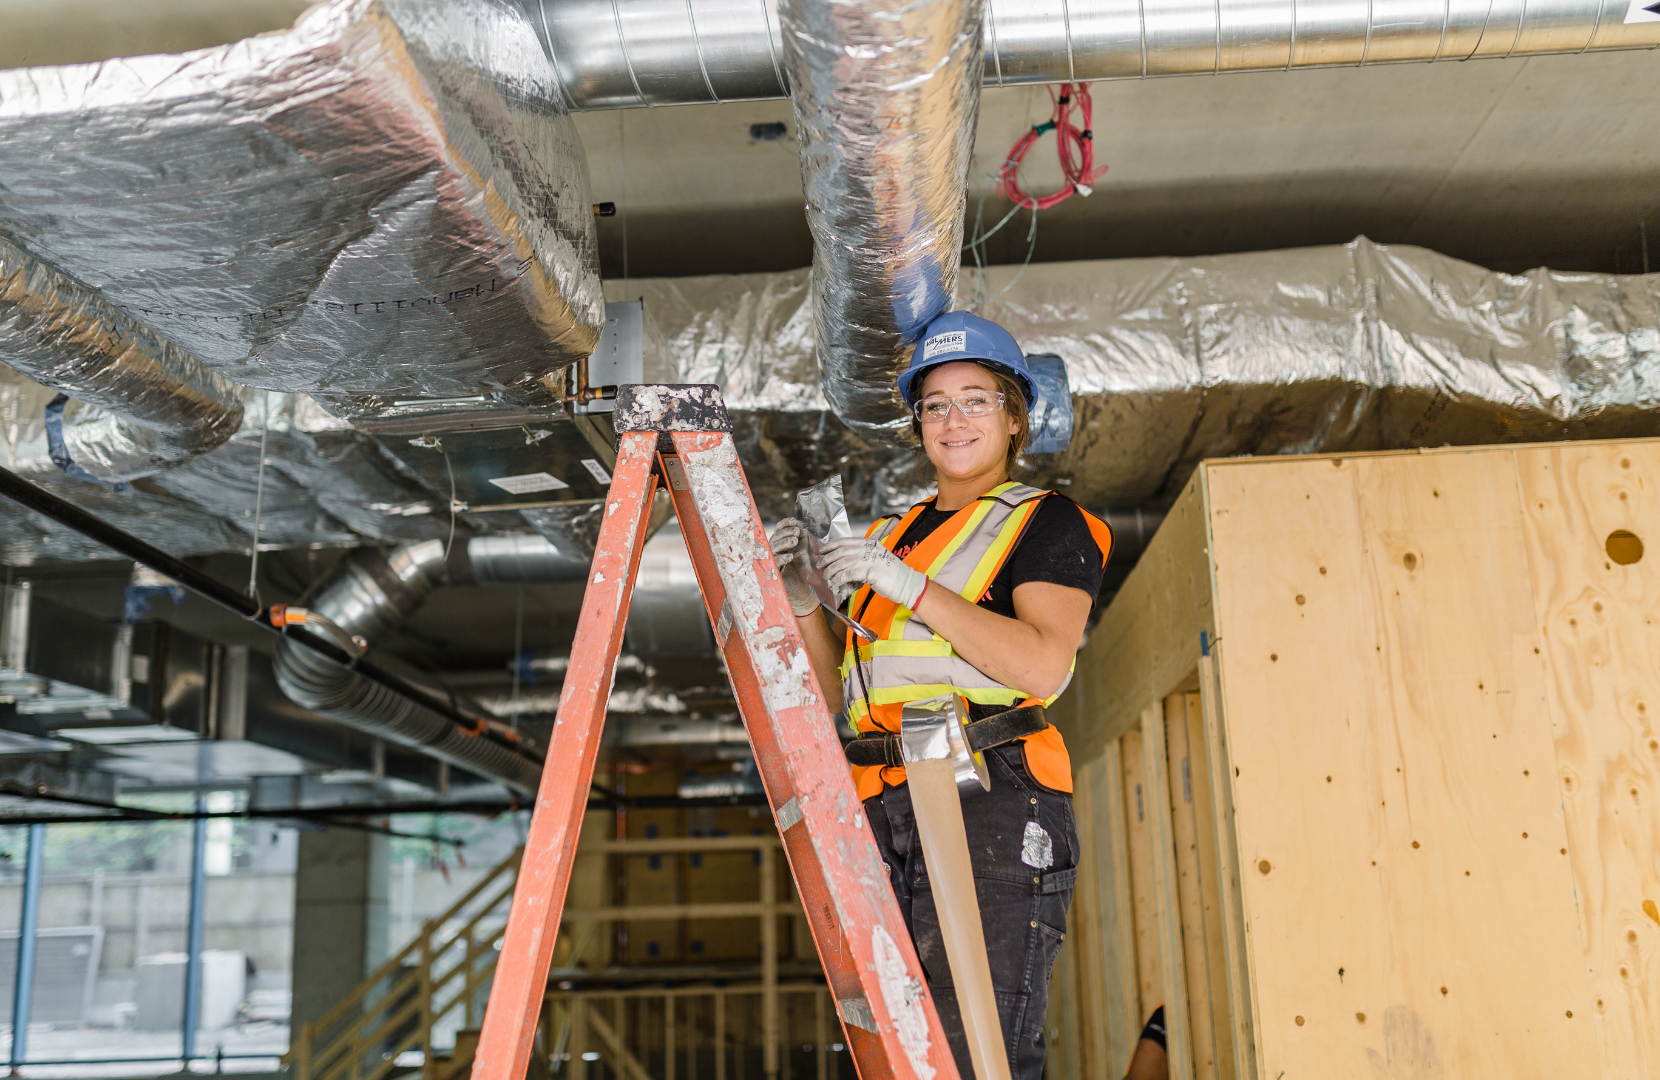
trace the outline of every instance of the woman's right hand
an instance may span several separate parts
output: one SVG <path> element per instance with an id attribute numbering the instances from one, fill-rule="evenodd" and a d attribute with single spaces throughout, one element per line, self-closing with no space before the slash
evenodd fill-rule
<path id="1" fill-rule="evenodd" d="M 804 540 L 805 532 L 804 526 L 798 519 L 786 518 L 777 525 L 768 540 L 794 615 L 804 617 L 810 615 L 821 606 L 818 598 L 801 576 L 796 560 L 798 551 Z"/>

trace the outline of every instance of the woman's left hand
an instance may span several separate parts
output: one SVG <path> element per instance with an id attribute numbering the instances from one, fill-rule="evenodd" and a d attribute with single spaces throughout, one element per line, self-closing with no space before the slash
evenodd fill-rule
<path id="1" fill-rule="evenodd" d="M 907 565 L 874 538 L 846 538 L 823 544 L 820 549 L 821 561 L 826 581 L 840 596 L 850 592 L 861 584 L 868 584 L 875 592 L 907 608 L 914 609 L 921 597 L 929 580 L 925 574 Z"/>

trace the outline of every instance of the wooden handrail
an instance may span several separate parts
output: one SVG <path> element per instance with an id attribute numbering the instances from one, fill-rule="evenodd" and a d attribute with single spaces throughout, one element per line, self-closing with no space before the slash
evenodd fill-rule
<path id="1" fill-rule="evenodd" d="M 320 1051 L 313 1050 L 312 1061 L 313 1077 L 320 1078 L 329 1075 L 340 1057 L 352 1049 L 354 1045 L 367 1041 L 359 1033 L 361 1028 L 378 1014 L 372 1010 L 363 1010 Z M 419 982 L 419 970 L 405 968 L 403 976 L 389 986 L 383 1000 L 389 1003 L 396 1002 L 409 988 L 409 984 Z"/>
<path id="2" fill-rule="evenodd" d="M 484 875 L 442 913 L 424 922 L 418 934 L 319 1019 L 299 1026 L 295 1043 L 282 1058 L 283 1065 L 295 1068 L 297 1080 L 380 1080 L 393 1068 L 397 1054 L 420 1046 L 427 1052 L 423 1076 L 436 1077 L 430 1045 L 432 1024 L 459 1008 L 463 1008 L 494 971 L 498 957 L 490 946 L 505 928 L 498 928 L 484 940 L 474 940 L 483 922 L 500 914 L 501 905 L 512 897 L 524 848 L 519 848 Z M 776 833 L 756 836 L 670 837 L 629 840 L 599 839 L 582 843 L 577 853 L 630 855 L 772 851 L 782 846 Z M 754 918 L 774 914 L 800 914 L 797 904 L 748 903 L 658 905 L 567 910 L 568 923 L 667 918 Z M 414 1031 L 397 1040 L 392 1052 L 365 1073 L 363 1057 L 392 1032 L 418 1014 L 420 1018 Z M 453 931 L 447 925 L 476 903 L 476 909 Z M 442 968 L 444 958 L 459 945 L 463 953 L 454 963 Z M 445 1002 L 439 1000 L 455 982 L 461 973 L 459 992 Z M 384 991 L 373 1006 L 365 1006 L 369 996 L 385 983 Z M 319 1034 L 332 1036 L 321 1049 L 315 1044 Z M 671 996 L 698 991 L 683 987 Z M 735 986 L 724 993 L 745 993 Z"/>
<path id="3" fill-rule="evenodd" d="M 317 1021 L 317 1030 L 325 1032 L 354 1006 L 361 1004 L 362 1000 L 378 982 L 403 965 L 404 961 L 449 920 L 453 918 L 493 882 L 510 869 L 516 869 L 523 854 L 522 845 L 489 873 L 485 875 L 443 913 L 425 922 L 421 932 L 397 954 L 385 962 L 350 994 Z M 492 904 L 499 903 L 499 896 Z"/>

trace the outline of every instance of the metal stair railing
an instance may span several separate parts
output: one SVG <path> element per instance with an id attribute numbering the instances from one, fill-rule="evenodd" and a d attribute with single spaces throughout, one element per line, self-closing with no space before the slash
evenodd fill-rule
<path id="1" fill-rule="evenodd" d="M 398 1057 L 410 1051 L 421 1051 L 421 1080 L 445 1080 L 461 1062 L 440 1063 L 431 1044 L 434 1026 L 461 1009 L 464 1027 L 471 1028 L 482 1014 L 479 992 L 490 983 L 499 953 L 495 945 L 503 933 L 523 851 L 520 847 L 484 876 L 442 914 L 425 922 L 419 935 L 320 1018 L 300 1024 L 282 1064 L 295 1080 L 382 1080 L 398 1066 Z"/>

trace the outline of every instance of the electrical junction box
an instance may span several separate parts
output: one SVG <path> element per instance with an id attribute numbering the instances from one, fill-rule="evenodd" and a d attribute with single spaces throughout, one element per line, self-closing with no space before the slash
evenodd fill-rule
<path id="1" fill-rule="evenodd" d="M 606 303 L 606 316 L 598 347 L 588 362 L 588 385 L 593 388 L 643 383 L 647 339 L 655 336 L 650 330 L 643 300 Z M 597 400 L 582 404 L 572 404 L 576 413 L 609 413 L 615 410 L 614 400 Z"/>

